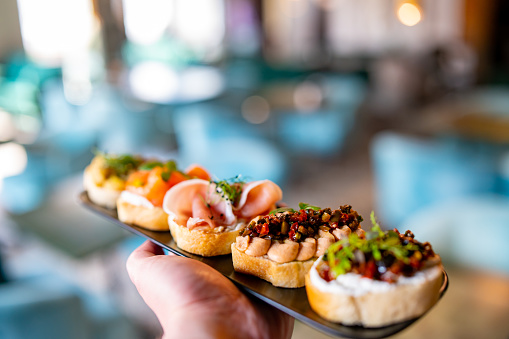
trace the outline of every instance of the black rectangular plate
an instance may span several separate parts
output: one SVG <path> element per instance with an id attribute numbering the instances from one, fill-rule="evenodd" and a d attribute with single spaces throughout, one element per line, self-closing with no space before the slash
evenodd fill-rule
<path id="1" fill-rule="evenodd" d="M 104 217 L 123 228 L 135 234 L 143 237 L 157 244 L 168 251 L 180 256 L 187 257 L 200 261 L 212 267 L 233 281 L 239 288 L 312 327 L 329 335 L 351 338 L 383 338 L 399 332 L 415 322 L 418 318 L 378 328 L 368 328 L 360 326 L 348 326 L 327 321 L 314 312 L 310 307 L 304 287 L 295 289 L 279 288 L 256 277 L 234 272 L 231 255 L 225 255 L 214 257 L 204 257 L 192 254 L 178 248 L 172 237 L 170 232 L 157 232 L 148 230 L 119 221 L 116 210 L 108 209 L 94 204 L 90 201 L 86 192 L 82 192 L 79 196 L 79 203 L 89 210 Z M 443 271 L 444 280 L 440 292 L 441 298 L 448 288 L 448 275 Z"/>

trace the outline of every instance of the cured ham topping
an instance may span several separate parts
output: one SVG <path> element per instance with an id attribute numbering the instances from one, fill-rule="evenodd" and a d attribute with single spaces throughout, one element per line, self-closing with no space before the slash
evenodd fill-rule
<path id="1" fill-rule="evenodd" d="M 371 218 L 374 226 L 363 239 L 354 233 L 330 246 L 324 256 L 324 262 L 319 267 L 318 271 L 323 280 L 330 281 L 336 279 L 339 275 L 347 273 L 355 273 L 367 278 L 393 283 L 397 281 L 400 276 L 410 277 L 427 266 L 432 265 L 437 258 L 429 242 L 422 243 L 414 239 L 413 233 L 407 230 L 405 233 L 401 233 L 396 229 L 383 232 L 376 222 L 373 212 Z"/>
<path id="2" fill-rule="evenodd" d="M 245 183 L 237 177 L 230 180 L 225 180 L 216 182 L 199 179 L 193 179 L 177 184 L 168 191 L 164 197 L 163 208 L 165 212 L 174 217 L 180 224 L 192 229 L 199 227 L 213 228 L 223 226 L 231 226 L 250 219 L 260 212 L 269 212 L 282 197 L 282 191 L 276 184 L 268 180 L 264 180 Z"/>

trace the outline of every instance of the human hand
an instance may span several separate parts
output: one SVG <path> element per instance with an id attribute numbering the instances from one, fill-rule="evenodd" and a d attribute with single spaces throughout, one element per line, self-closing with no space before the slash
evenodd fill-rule
<path id="1" fill-rule="evenodd" d="M 292 336 L 294 319 L 280 311 L 256 299 L 250 299 L 245 295 L 227 278 L 209 266 L 199 261 L 173 255 L 165 255 L 162 249 L 150 241 L 146 241 L 130 255 L 127 261 L 127 270 L 132 281 L 145 302 L 155 313 L 163 329 L 165 339 L 178 338 L 288 338 Z"/>

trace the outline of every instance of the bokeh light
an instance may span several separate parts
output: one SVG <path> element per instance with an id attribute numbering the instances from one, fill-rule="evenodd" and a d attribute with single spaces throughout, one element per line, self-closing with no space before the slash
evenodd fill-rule
<path id="1" fill-rule="evenodd" d="M 270 113 L 270 106 L 266 99 L 262 97 L 258 96 L 252 96 L 245 99 L 242 105 L 242 116 L 249 122 L 253 124 L 260 124 L 268 120 Z"/>
<path id="2" fill-rule="evenodd" d="M 10 143 L 0 144 L 0 179 L 11 176 L 17 175 L 23 172 L 26 167 L 27 163 L 27 155 L 26 151 L 24 147 L 18 144 L 13 142 L 8 142 Z"/>
<path id="3" fill-rule="evenodd" d="M 414 26 L 420 22 L 422 18 L 422 15 L 420 10 L 418 6 L 414 4 L 410 3 L 403 3 L 399 8 L 397 12 L 398 19 L 399 19 L 401 23 L 407 26 Z"/>

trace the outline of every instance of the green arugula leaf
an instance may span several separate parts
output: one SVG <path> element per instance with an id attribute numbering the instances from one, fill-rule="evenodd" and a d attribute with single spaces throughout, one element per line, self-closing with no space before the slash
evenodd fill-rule
<path id="1" fill-rule="evenodd" d="M 299 209 L 310 209 L 316 211 L 320 210 L 322 208 L 315 206 L 305 203 L 301 203 L 303 202 L 299 203 Z"/>
<path id="2" fill-rule="evenodd" d="M 273 210 L 269 212 L 269 215 L 274 215 L 278 213 L 289 212 L 294 212 L 296 211 L 292 208 L 288 207 L 282 207 Z"/>
<path id="3" fill-rule="evenodd" d="M 366 233 L 366 238 L 361 238 L 354 232 L 347 238 L 339 241 L 333 244 L 327 249 L 324 259 L 328 264 L 334 277 L 351 271 L 356 259 L 354 253 L 359 250 L 364 253 L 366 260 L 373 260 L 376 262 L 383 260 L 386 256 L 391 256 L 395 259 L 407 265 L 410 263 L 410 258 L 416 251 L 420 251 L 420 247 L 419 243 L 407 242 L 403 243 L 403 239 L 398 232 L 391 230 L 383 232 L 375 217 L 372 211 L 370 218 L 373 225 L 372 230 Z"/>

